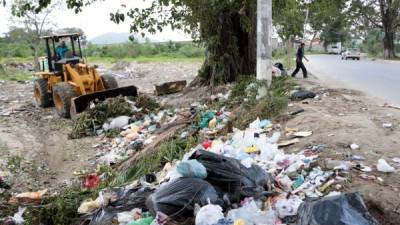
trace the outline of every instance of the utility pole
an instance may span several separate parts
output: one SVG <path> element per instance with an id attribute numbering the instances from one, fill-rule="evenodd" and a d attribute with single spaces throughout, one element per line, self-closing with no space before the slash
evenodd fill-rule
<path id="1" fill-rule="evenodd" d="M 272 0 L 257 0 L 257 80 L 261 80 L 266 81 L 270 84 L 272 81 L 272 21 Z M 266 93 L 266 88 L 263 88 L 263 90 L 259 90 L 259 95 L 263 97 Z"/>

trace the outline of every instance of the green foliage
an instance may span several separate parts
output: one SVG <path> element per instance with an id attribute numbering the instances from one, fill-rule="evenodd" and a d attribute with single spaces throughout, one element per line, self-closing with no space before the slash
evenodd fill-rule
<path id="1" fill-rule="evenodd" d="M 368 53 L 371 56 L 375 57 L 382 53 L 383 45 L 383 34 L 381 30 L 379 29 L 370 29 L 372 30 L 368 31 L 367 36 L 365 40 L 361 46 L 361 50 L 364 52 Z"/>
<path id="2" fill-rule="evenodd" d="M 267 119 L 273 119 L 282 114 L 286 110 L 289 100 L 289 93 L 296 86 L 290 76 L 282 76 L 280 77 L 275 77 L 272 82 L 267 88 L 267 94 L 261 98 L 257 98 L 259 88 L 266 85 L 266 83 L 248 79 L 244 79 L 236 84 L 232 89 L 231 100 L 230 104 L 234 106 L 240 104 L 240 109 L 234 122 L 235 127 L 242 129 L 246 128 L 251 122 L 258 118 Z"/>
<path id="3" fill-rule="evenodd" d="M 2 64 L 0 64 L 0 80 L 20 81 L 28 81 L 33 79 L 33 77 L 31 73 L 17 69 L 8 67 Z"/>
<path id="4" fill-rule="evenodd" d="M 276 27 L 278 35 L 285 41 L 289 40 L 290 37 L 296 38 L 297 37 L 303 37 L 303 31 L 305 16 L 306 15 L 305 8 L 301 1 L 295 0 L 287 0 L 283 1 L 279 0 L 273 0 L 273 22 Z"/>
<path id="5" fill-rule="evenodd" d="M 324 45 L 325 47 L 333 43 L 344 42 L 349 39 L 350 39 L 350 35 L 346 27 L 346 22 L 344 18 L 342 17 L 337 17 L 330 24 L 323 28 L 322 32 L 320 36 L 321 40 L 324 41 Z"/>
<path id="6" fill-rule="evenodd" d="M 103 102 L 98 103 L 95 107 L 86 111 L 82 113 L 79 117 L 74 123 L 72 131 L 69 136 L 69 138 L 77 139 L 82 137 L 95 135 L 95 131 L 105 123 L 107 119 L 112 118 L 123 115 L 131 115 L 132 111 L 131 105 L 122 97 L 118 97 L 116 98 L 111 98 L 107 99 Z"/>
<path id="7" fill-rule="evenodd" d="M 79 217 L 77 210 L 83 200 L 90 198 L 95 198 L 97 194 L 97 191 L 86 190 L 82 190 L 81 187 L 73 187 L 59 191 L 59 194 L 53 197 L 46 197 L 40 206 L 32 207 L 28 207 L 27 211 L 24 213 L 25 225 L 32 225 L 43 224 L 48 225 L 52 224 L 65 225 L 76 224 Z"/>
<path id="8" fill-rule="evenodd" d="M 143 176 L 149 173 L 154 172 L 160 171 L 167 162 L 172 162 L 177 159 L 181 159 L 185 153 L 191 150 L 198 142 L 198 136 L 189 136 L 188 138 L 184 139 L 177 135 L 168 141 L 161 144 L 153 154 L 149 154 L 144 156 L 128 169 L 121 174 L 115 181 L 116 184 L 121 184 L 129 182 L 138 179 Z"/>
<path id="9" fill-rule="evenodd" d="M 104 45 L 96 45 L 89 43 L 85 50 L 87 56 L 92 57 L 109 57 L 118 59 L 125 58 L 153 57 L 161 56 L 171 58 L 193 58 L 200 57 L 204 56 L 204 49 L 192 43 L 169 42 L 165 43 L 147 43 L 129 42 L 120 44 Z"/>
<path id="10" fill-rule="evenodd" d="M 22 159 L 20 156 L 16 155 L 12 155 L 8 157 L 7 162 L 7 169 L 8 169 L 13 172 L 14 172 L 18 171 L 21 167 Z"/>

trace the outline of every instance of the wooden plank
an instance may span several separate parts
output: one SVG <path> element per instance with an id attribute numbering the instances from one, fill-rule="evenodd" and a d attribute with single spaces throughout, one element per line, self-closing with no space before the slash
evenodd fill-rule
<path id="1" fill-rule="evenodd" d="M 124 171 L 133 165 L 145 155 L 154 154 L 158 149 L 157 147 L 162 143 L 166 141 L 176 135 L 178 131 L 184 128 L 193 121 L 189 120 L 183 120 L 185 121 L 174 122 L 163 126 L 158 130 L 155 133 L 157 136 L 152 143 L 146 146 L 141 150 L 135 154 L 134 154 L 124 161 L 120 162 L 116 167 L 118 171 Z"/>
<path id="2" fill-rule="evenodd" d="M 186 87 L 187 83 L 187 81 L 186 80 L 182 80 L 180 81 L 176 81 L 164 83 L 160 85 L 156 85 L 154 86 L 155 90 L 155 93 L 157 96 L 171 94 L 175 93 L 180 92 Z"/>

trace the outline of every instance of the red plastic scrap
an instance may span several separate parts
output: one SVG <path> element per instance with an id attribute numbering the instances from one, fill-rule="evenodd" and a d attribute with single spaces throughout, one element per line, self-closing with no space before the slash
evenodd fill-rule
<path id="1" fill-rule="evenodd" d="M 90 189 L 94 189 L 100 184 L 101 180 L 97 174 L 90 174 L 86 176 L 84 182 L 83 186 L 86 188 Z"/>

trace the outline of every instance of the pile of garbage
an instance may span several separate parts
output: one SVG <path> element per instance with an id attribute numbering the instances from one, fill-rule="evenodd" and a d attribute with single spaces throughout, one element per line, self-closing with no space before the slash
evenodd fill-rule
<path id="1" fill-rule="evenodd" d="M 174 123 L 178 118 L 177 111 L 172 109 L 160 110 L 156 112 L 147 114 L 138 114 L 141 110 L 139 109 L 135 109 L 136 114 L 132 116 L 120 116 L 112 119 L 104 123 L 99 133 L 117 129 L 119 134 L 116 138 L 104 138 L 101 144 L 95 146 L 98 152 L 96 156 L 98 164 L 113 165 L 127 158 L 144 147 L 152 143 L 157 136 L 156 132 L 164 125 Z"/>
<path id="2" fill-rule="evenodd" d="M 78 210 L 84 220 L 93 225 L 106 224 L 142 225 L 173 224 L 217 225 L 230 224 L 281 224 L 314 225 L 336 224 L 345 225 L 355 224 L 360 225 L 374 225 L 379 223 L 369 214 L 359 193 L 342 194 L 340 191 L 347 179 L 347 171 L 340 167 L 324 171 L 318 164 L 319 153 L 324 149 L 320 146 L 314 146 L 289 155 L 279 148 L 280 126 L 274 125 L 271 121 L 257 119 L 244 130 L 234 129 L 233 133 L 204 140 L 189 152 L 179 161 L 166 164 L 163 170 L 155 174 L 149 174 L 127 186 L 115 189 L 106 189 L 101 191 L 97 199 L 90 199 L 82 203 Z M 204 130 L 216 128 L 221 115 L 206 113 L 200 124 Z M 303 136 L 312 135 L 307 132 L 302 132 Z"/>
<path id="3" fill-rule="evenodd" d="M 146 96 L 141 95 L 134 98 L 123 97 L 109 98 L 104 101 L 96 102 L 92 102 L 89 109 L 81 114 L 80 114 L 78 118 L 74 123 L 73 129 L 69 136 L 69 137 L 75 139 L 90 136 L 99 135 L 112 130 L 118 130 L 128 124 L 129 120 L 133 121 L 142 119 L 146 114 L 159 108 L 159 105 L 152 99 Z"/>

